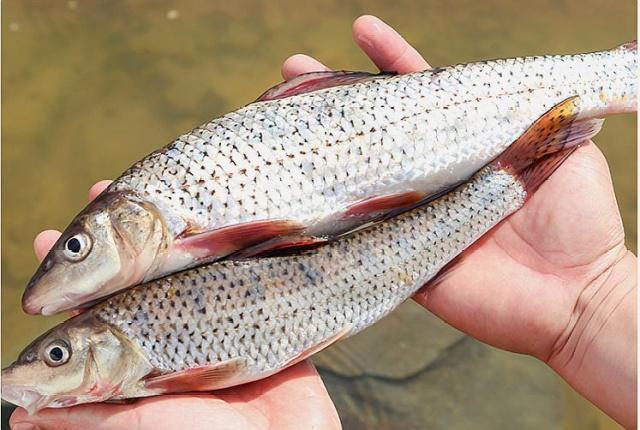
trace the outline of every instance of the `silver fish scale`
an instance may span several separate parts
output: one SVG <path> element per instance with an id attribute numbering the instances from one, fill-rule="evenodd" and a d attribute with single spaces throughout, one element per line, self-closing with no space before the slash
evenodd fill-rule
<path id="1" fill-rule="evenodd" d="M 525 192 L 520 182 L 508 173 L 487 167 L 458 189 L 436 201 L 306 254 L 241 262 L 227 261 L 200 267 L 149 283 L 116 296 L 90 310 L 101 320 L 115 326 L 140 347 L 153 366 L 164 371 L 175 371 L 241 357 L 246 360 L 247 375 L 255 379 L 277 370 L 308 349 L 320 344 L 346 328 L 351 335 L 373 324 L 413 294 L 446 264 L 506 216 L 521 207 L 525 198 Z"/>
<path id="2" fill-rule="evenodd" d="M 614 50 L 582 55 L 534 57 L 492 61 L 447 67 L 403 76 L 383 77 L 352 85 L 331 88 L 278 100 L 254 103 L 194 129 L 136 164 L 111 185 L 110 190 L 131 190 L 160 208 L 174 234 L 180 234 L 188 225 L 203 231 L 249 221 L 269 219 L 292 219 L 308 225 L 339 216 L 348 205 L 368 197 L 415 190 L 430 194 L 469 177 L 501 152 L 548 109 L 569 97 L 579 95 L 583 116 L 600 115 L 623 103 L 635 103 L 637 72 L 636 54 L 619 47 Z M 321 231 L 316 233 L 331 235 L 331 231 Z"/>

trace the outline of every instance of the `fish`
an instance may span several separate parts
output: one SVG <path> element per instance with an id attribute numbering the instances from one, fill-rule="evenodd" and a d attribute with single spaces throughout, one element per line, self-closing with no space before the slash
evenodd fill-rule
<path id="1" fill-rule="evenodd" d="M 427 204 L 313 250 L 285 256 L 215 262 L 184 271 L 124 291 L 49 330 L 29 345 L 12 365 L 2 371 L 2 398 L 33 412 L 46 407 L 65 407 L 88 402 L 111 401 L 173 393 L 217 390 L 265 378 L 304 359 L 338 341 L 363 330 L 384 317 L 423 286 L 437 281 L 440 272 L 467 248 L 513 212 L 521 208 L 543 181 L 585 140 L 596 134 L 602 125 L 602 119 L 582 120 L 568 113 L 577 108 L 575 96 L 552 108 L 499 157 L 456 189 Z"/>
<path id="2" fill-rule="evenodd" d="M 611 50 L 585 54 L 544 56 L 494 60 L 438 68 L 402 75 L 342 71 L 307 73 L 269 89 L 253 103 L 194 129 L 130 167 L 74 219 L 51 249 L 25 288 L 22 303 L 25 313 L 48 315 L 87 306 L 126 288 L 207 263 L 229 259 L 238 260 L 299 252 L 319 246 L 425 204 L 464 182 L 518 139 L 543 113 L 572 96 L 580 120 L 637 110 L 637 49 L 635 41 Z"/>

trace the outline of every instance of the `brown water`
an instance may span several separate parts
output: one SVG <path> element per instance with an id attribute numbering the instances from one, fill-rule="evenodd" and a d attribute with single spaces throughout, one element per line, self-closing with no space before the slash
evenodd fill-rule
<path id="1" fill-rule="evenodd" d="M 15 0 L 2 2 L 2 85 L 3 89 L 2 136 L 2 364 L 6 366 L 27 343 L 60 318 L 27 317 L 20 311 L 21 290 L 37 265 L 31 246 L 34 235 L 44 228 L 63 228 L 85 203 L 87 190 L 96 180 L 114 177 L 136 160 L 194 126 L 247 103 L 279 79 L 280 62 L 294 52 L 307 52 L 338 69 L 372 69 L 370 64 L 351 42 L 350 24 L 360 13 L 375 13 L 394 25 L 435 65 L 498 57 L 590 51 L 609 48 L 635 37 L 635 1 L 604 2 L 600 0 L 507 2 L 503 1 L 327 1 L 310 4 L 297 1 L 244 2 L 158 1 L 151 2 L 87 1 L 36 2 Z M 555 428 L 559 429 L 610 428 L 615 424 L 578 396 L 544 366 L 531 358 L 498 351 L 461 335 L 410 302 L 380 324 L 320 355 L 317 360 L 346 428 Z M 630 115 L 610 119 L 596 141 L 609 159 L 631 249 L 636 249 L 636 120 Z"/>

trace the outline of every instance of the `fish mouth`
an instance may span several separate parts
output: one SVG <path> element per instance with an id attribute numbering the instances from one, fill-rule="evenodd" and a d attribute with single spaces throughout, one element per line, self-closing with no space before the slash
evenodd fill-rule
<path id="1" fill-rule="evenodd" d="M 22 308 L 27 314 L 34 315 L 39 314 L 43 306 L 37 298 L 39 292 L 42 288 L 42 284 L 44 281 L 47 272 L 50 268 L 52 264 L 50 258 L 46 258 L 26 286 L 22 298 Z"/>
<path id="2" fill-rule="evenodd" d="M 59 296 L 55 294 L 55 291 L 50 294 L 46 294 L 42 295 L 38 294 L 38 290 L 30 289 L 24 292 L 22 299 L 22 307 L 25 313 L 32 315 L 37 315 L 50 316 L 65 311 L 73 310 L 79 308 L 86 307 L 86 305 L 78 305 L 78 303 L 84 303 L 92 298 L 90 295 L 80 293 L 66 292 Z M 55 299 L 48 296 L 53 295 Z"/>
<path id="3" fill-rule="evenodd" d="M 8 385 L 2 384 L 1 395 L 3 399 L 9 402 L 25 409 L 30 415 L 39 410 L 47 406 L 50 402 L 50 397 L 42 394 L 31 388 L 14 385 Z"/>
<path id="4" fill-rule="evenodd" d="M 24 293 L 22 300 L 22 307 L 25 313 L 32 315 L 44 315 L 46 316 L 55 314 L 66 310 L 72 307 L 68 299 L 49 300 L 45 297 L 34 294 L 34 290 L 29 290 Z"/>
<path id="5" fill-rule="evenodd" d="M 33 295 L 30 293 L 30 289 L 23 294 L 22 301 L 22 307 L 24 312 L 30 315 L 36 315 L 41 314 L 42 310 L 44 306 L 39 303 L 33 299 Z"/>

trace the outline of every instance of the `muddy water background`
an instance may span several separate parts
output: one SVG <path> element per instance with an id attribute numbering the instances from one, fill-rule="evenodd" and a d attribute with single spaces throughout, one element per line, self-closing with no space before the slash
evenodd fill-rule
<path id="1" fill-rule="evenodd" d="M 27 317 L 21 312 L 19 300 L 23 287 L 37 265 L 30 243 L 37 232 L 45 228 L 63 228 L 85 203 L 87 190 L 96 180 L 114 177 L 136 160 L 194 126 L 247 103 L 278 80 L 281 61 L 294 52 L 310 53 L 334 68 L 372 70 L 372 66 L 351 41 L 350 24 L 360 13 L 378 14 L 400 30 L 434 66 L 497 57 L 590 51 L 608 48 L 635 37 L 635 1 L 603 2 L 599 0 L 563 1 L 343 1 L 307 2 L 91 1 L 34 2 L 13 0 L 2 3 L 2 156 L 2 366 L 7 365 L 28 342 L 60 319 Z M 374 328 L 325 352 L 316 359 L 346 428 L 354 428 L 615 428 L 615 424 L 572 391 L 549 370 L 533 359 L 489 348 L 448 327 L 410 302 Z M 630 248 L 636 250 L 636 117 L 629 115 L 609 119 L 596 141 L 610 162 Z"/>

